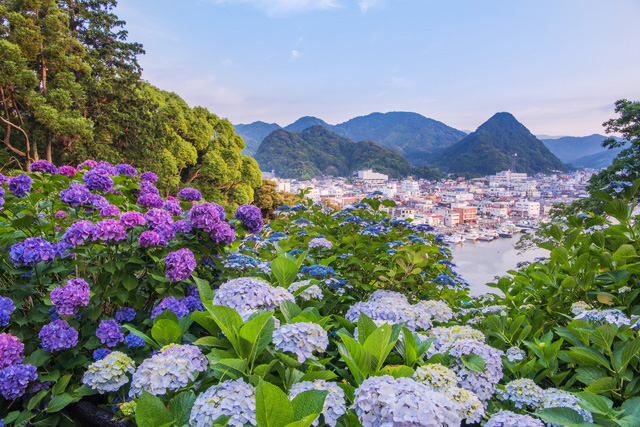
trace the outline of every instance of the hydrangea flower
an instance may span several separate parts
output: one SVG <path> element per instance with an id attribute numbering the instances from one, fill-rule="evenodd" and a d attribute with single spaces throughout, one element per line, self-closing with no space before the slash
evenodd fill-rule
<path id="1" fill-rule="evenodd" d="M 133 374 L 135 371 L 135 364 L 133 360 L 121 352 L 115 351 L 89 365 L 82 378 L 82 383 L 88 386 L 92 389 L 98 391 L 102 394 L 106 392 L 114 392 L 118 390 L 129 381 L 126 373 Z"/>
<path id="2" fill-rule="evenodd" d="M 133 211 L 125 212 L 120 215 L 119 223 L 128 230 L 138 225 L 145 225 L 145 219 L 143 215 L 139 212 Z"/>
<path id="3" fill-rule="evenodd" d="M 66 282 L 66 285 L 53 289 L 50 294 L 51 300 L 57 311 L 60 316 L 72 316 L 76 314 L 81 306 L 87 306 L 89 302 L 90 292 L 88 283 L 82 279 L 71 279 Z"/>
<path id="4" fill-rule="evenodd" d="M 132 195 L 140 197 L 141 196 L 146 194 L 151 193 L 158 195 L 161 193 L 159 191 L 152 183 L 144 181 L 140 181 L 137 185 L 141 188 L 139 190 L 135 189 L 132 190 Z"/>
<path id="5" fill-rule="evenodd" d="M 458 387 L 452 387 L 445 390 L 443 393 L 452 402 L 457 406 L 456 410 L 460 417 L 468 424 L 480 422 L 480 420 L 484 417 L 485 413 L 484 405 L 474 393 L 468 390 Z"/>
<path id="6" fill-rule="evenodd" d="M 482 307 L 482 310 L 481 310 L 483 314 L 493 314 L 501 316 L 507 316 L 507 307 L 503 305 L 494 305 L 490 306 Z"/>
<path id="7" fill-rule="evenodd" d="M 479 399 L 484 402 L 489 400 L 495 392 L 497 384 L 503 376 L 502 367 L 502 356 L 503 352 L 481 342 L 473 339 L 462 339 L 456 341 L 450 349 L 449 355 L 459 359 L 450 364 L 450 369 L 453 370 L 458 378 L 458 386 L 471 391 L 476 394 Z M 467 368 L 459 358 L 472 354 L 479 356 L 483 359 L 485 363 L 484 372 L 474 371 Z"/>
<path id="8" fill-rule="evenodd" d="M 14 244 L 10 249 L 10 257 L 16 267 L 21 266 L 27 266 L 34 267 L 40 262 L 50 263 L 55 258 L 55 249 L 51 243 L 39 237 L 35 237 L 31 238 L 28 238 L 21 242 Z"/>
<path id="9" fill-rule="evenodd" d="M 21 174 L 9 179 L 8 187 L 14 196 L 20 198 L 24 198 L 31 189 L 32 179 L 27 175 Z"/>
<path id="10" fill-rule="evenodd" d="M 421 301 L 418 303 L 422 304 L 431 315 L 433 320 L 439 322 L 445 323 L 450 321 L 453 317 L 453 312 L 447 303 L 443 301 L 428 300 L 426 301 Z"/>
<path id="11" fill-rule="evenodd" d="M 106 357 L 108 355 L 112 353 L 112 350 L 104 348 L 101 348 L 94 350 L 93 354 L 92 352 L 93 359 L 97 361 L 102 359 Z"/>
<path id="12" fill-rule="evenodd" d="M 84 174 L 83 179 L 85 184 L 88 189 L 98 191 L 102 191 L 103 194 L 108 192 L 112 189 L 113 185 L 113 181 L 107 169 L 99 167 L 95 167 L 88 171 Z"/>
<path id="13" fill-rule="evenodd" d="M 289 352 L 295 353 L 299 362 L 302 363 L 307 359 L 311 358 L 314 351 L 324 352 L 329 344 L 327 332 L 318 324 L 309 322 L 301 322 L 297 323 L 292 323 L 283 325 L 273 331 L 273 343 L 276 349 Z"/>
<path id="14" fill-rule="evenodd" d="M 115 317 L 116 321 L 120 322 L 120 323 L 133 321 L 135 319 L 136 313 L 134 309 L 129 307 L 124 307 L 122 308 L 116 312 Z"/>
<path id="15" fill-rule="evenodd" d="M 605 323 L 610 324 L 614 324 L 619 327 L 623 325 L 631 326 L 631 322 L 629 318 L 621 311 L 617 309 L 611 309 L 607 310 L 587 310 L 583 311 L 575 317 L 575 320 L 584 319 L 588 321 L 592 321 Z"/>
<path id="16" fill-rule="evenodd" d="M 198 201 L 202 200 L 202 196 L 200 192 L 197 190 L 193 188 L 183 188 L 185 189 L 181 189 L 178 193 L 178 197 L 182 198 L 183 200 L 190 201 Z"/>
<path id="17" fill-rule="evenodd" d="M 171 215 L 171 213 L 163 209 L 153 208 L 146 212 L 144 216 L 146 223 L 149 228 L 153 229 L 164 226 L 169 225 L 173 225 L 174 221 Z"/>
<path id="18" fill-rule="evenodd" d="M 170 296 L 165 298 L 152 310 L 151 315 L 152 319 L 156 317 L 160 314 L 165 310 L 169 310 L 175 313 L 178 318 L 179 319 L 189 314 L 190 313 L 188 309 L 184 304 L 174 297 Z"/>
<path id="19" fill-rule="evenodd" d="M 100 209 L 100 216 L 103 217 L 115 217 L 120 215 L 120 209 L 115 205 L 109 204 L 109 205 Z"/>
<path id="20" fill-rule="evenodd" d="M 187 214 L 188 219 L 192 223 L 194 227 L 203 231 L 209 233 L 213 230 L 216 224 L 220 222 L 220 220 L 224 218 L 224 215 L 221 216 L 220 212 L 213 203 L 203 203 L 194 206 Z"/>
<path id="21" fill-rule="evenodd" d="M 158 178 L 156 174 L 150 171 L 144 171 L 140 176 L 141 180 L 144 181 L 151 183 L 154 183 L 158 181 Z"/>
<path id="22" fill-rule="evenodd" d="M 545 396 L 544 390 L 537 385 L 533 380 L 526 378 L 522 378 L 511 381 L 505 385 L 505 390 L 498 393 L 498 397 L 503 400 L 508 400 L 514 403 L 516 408 L 522 408 L 526 406 L 530 408 L 535 408 L 540 405 Z"/>
<path id="23" fill-rule="evenodd" d="M 239 206 L 236 211 L 234 217 L 242 222 L 249 232 L 254 233 L 258 233 L 263 229 L 264 224 L 261 212 L 258 207 L 244 204 Z"/>
<path id="24" fill-rule="evenodd" d="M 7 333 L 0 333 L 0 370 L 8 366 L 19 363 L 24 359 L 23 351 L 24 347 L 19 338 Z"/>
<path id="25" fill-rule="evenodd" d="M 333 268 L 326 266 L 318 265 L 309 266 L 303 267 L 300 271 L 304 276 L 305 274 L 317 279 L 323 279 L 329 276 L 332 276 L 336 274 Z"/>
<path id="26" fill-rule="evenodd" d="M 118 173 L 122 175 L 126 175 L 134 177 L 137 175 L 137 170 L 132 166 L 128 164 L 119 164 L 114 166 L 114 168 Z"/>
<path id="27" fill-rule="evenodd" d="M 303 300 L 308 301 L 312 299 L 318 300 L 322 300 L 323 294 L 321 288 L 316 284 L 310 286 L 296 296 Z M 289 286 L 288 291 L 293 294 L 299 289 L 306 286 L 310 284 L 311 280 L 306 280 L 302 281 L 298 281 L 293 283 Z"/>
<path id="28" fill-rule="evenodd" d="M 436 392 L 421 384 L 409 378 L 401 378 L 395 379 L 389 375 L 367 378 L 355 391 L 353 409 L 363 427 L 386 426 L 418 426 L 430 427 L 435 426 L 460 427 L 461 419 L 456 410 L 456 406 L 443 394 Z"/>
<path id="29" fill-rule="evenodd" d="M 184 248 L 170 253 L 164 259 L 166 267 L 166 278 L 173 282 L 187 280 L 196 267 L 196 262 L 192 251 L 188 248 Z"/>
<path id="30" fill-rule="evenodd" d="M 200 296 L 187 296 L 180 299 L 180 303 L 184 305 L 190 313 L 197 311 L 206 311 L 202 303 Z"/>
<path id="31" fill-rule="evenodd" d="M 180 215 L 183 213 L 180 203 L 178 200 L 173 200 L 169 199 L 165 201 L 163 208 L 163 209 L 169 212 L 173 215 L 175 216 Z"/>
<path id="32" fill-rule="evenodd" d="M 511 347 L 506 351 L 506 355 L 509 362 L 513 362 L 522 361 L 526 355 L 525 351 L 524 351 L 517 347 Z"/>
<path id="33" fill-rule="evenodd" d="M 407 298 L 403 295 L 397 292 L 378 290 L 371 295 L 368 301 L 364 302 L 359 302 L 350 307 L 345 316 L 347 320 L 356 323 L 360 317 L 360 313 L 364 313 L 373 320 L 376 325 L 380 326 L 386 323 L 393 325 L 396 324 L 404 324 L 409 330 L 414 331 L 418 329 L 428 330 L 432 325 L 431 320 L 431 316 L 423 305 L 419 304 L 413 305 L 409 304 Z"/>
<path id="34" fill-rule="evenodd" d="M 11 299 L 7 297 L 0 297 L 0 326 L 7 326 L 9 323 L 10 317 L 12 313 L 15 309 L 15 305 Z"/>
<path id="35" fill-rule="evenodd" d="M 211 238 L 217 243 L 223 243 L 229 246 L 235 240 L 236 236 L 235 231 L 229 223 L 221 221 L 214 225 L 212 230 L 210 233 Z"/>
<path id="36" fill-rule="evenodd" d="M 96 223 L 94 227 L 93 240 L 101 239 L 105 242 L 110 240 L 113 241 L 118 241 L 125 240 L 127 235 L 125 228 L 117 221 L 113 219 L 105 219 Z"/>
<path id="37" fill-rule="evenodd" d="M 97 166 L 97 162 L 91 159 L 88 159 L 82 162 L 83 163 L 78 164 L 77 169 L 78 171 L 82 170 L 83 166 L 88 166 L 88 168 L 92 168 L 96 166 Z"/>
<path id="38" fill-rule="evenodd" d="M 130 333 L 125 337 L 125 341 L 129 349 L 130 348 L 139 347 L 143 347 L 146 345 L 145 344 L 144 340 L 140 337 L 131 333 Z"/>
<path id="39" fill-rule="evenodd" d="M 317 380 L 313 382 L 308 381 L 299 382 L 293 385 L 289 393 L 289 397 L 291 400 L 304 391 L 313 390 L 328 391 L 321 414 L 324 418 L 324 424 L 331 427 L 335 427 L 339 418 L 347 412 L 345 394 L 343 390 L 335 383 L 322 380 Z M 317 426 L 320 420 L 316 417 L 312 425 Z"/>
<path id="40" fill-rule="evenodd" d="M 187 220 L 181 219 L 182 220 L 175 221 L 172 226 L 174 233 L 191 233 L 193 228 L 193 225 L 189 222 Z"/>
<path id="41" fill-rule="evenodd" d="M 148 230 L 141 233 L 139 237 L 138 242 L 139 246 L 146 248 L 159 245 L 160 241 L 160 236 L 154 231 L 150 231 Z"/>
<path id="42" fill-rule="evenodd" d="M 163 198 L 158 195 L 153 193 L 147 193 L 138 197 L 136 203 L 140 205 L 144 206 L 148 208 L 156 208 L 160 209 L 164 207 L 165 202 Z"/>
<path id="43" fill-rule="evenodd" d="M 435 391 L 443 392 L 449 389 L 457 386 L 458 378 L 454 372 L 440 364 L 429 364 L 417 368 L 412 378 L 420 383 L 428 386 Z"/>
<path id="44" fill-rule="evenodd" d="M 75 176 L 76 172 L 75 168 L 71 166 L 65 166 L 67 165 L 59 167 L 58 170 L 58 174 L 68 177 Z"/>
<path id="45" fill-rule="evenodd" d="M 313 238 L 309 243 L 308 245 L 309 249 L 320 248 L 324 248 L 331 249 L 333 245 L 330 241 L 325 238 Z"/>
<path id="46" fill-rule="evenodd" d="M 110 204 L 108 200 L 104 197 L 98 194 L 93 194 L 91 195 L 90 204 L 91 204 L 93 208 L 98 209 L 106 208 Z M 91 212 L 94 210 L 88 208 L 87 207 L 87 211 Z"/>
<path id="47" fill-rule="evenodd" d="M 16 364 L 5 367 L 0 371 L 0 394 L 7 400 L 13 400 L 23 396 L 29 384 L 37 379 L 36 367 L 29 364 Z"/>
<path id="48" fill-rule="evenodd" d="M 232 417 L 227 424 L 236 427 L 242 427 L 247 424 L 257 425 L 256 419 L 255 388 L 249 384 L 245 383 L 242 378 L 234 381 L 225 381 L 211 387 L 206 391 L 198 396 L 192 408 L 189 423 L 191 427 L 210 427 L 217 418 L 223 415 L 228 415 Z"/>
<path id="49" fill-rule="evenodd" d="M 107 347 L 114 347 L 120 343 L 124 341 L 124 337 L 121 326 L 117 321 L 113 320 L 102 320 L 99 326 L 96 331 L 96 336 L 100 339 L 101 343 L 107 345 Z"/>
<path id="50" fill-rule="evenodd" d="M 536 419 L 528 415 L 521 415 L 505 410 L 500 410 L 500 411 L 492 415 L 487 422 L 484 427 L 545 427 L 543 423 L 538 419 Z"/>
<path id="51" fill-rule="evenodd" d="M 215 295 L 213 301 L 213 305 L 223 305 L 231 308 L 238 312 L 244 321 L 254 312 L 258 309 L 272 311 L 281 304 L 285 299 L 294 302 L 294 297 L 285 289 L 281 287 L 273 287 L 263 280 L 254 278 L 243 278 L 228 280 L 220 286 Z"/>
<path id="52" fill-rule="evenodd" d="M 31 164 L 31 171 L 34 172 L 41 172 L 53 174 L 57 174 L 58 172 L 58 168 L 52 163 L 46 160 L 39 160 L 32 163 Z"/>
<path id="53" fill-rule="evenodd" d="M 66 320 L 58 319 L 46 325 L 42 328 L 38 335 L 41 341 L 42 348 L 46 351 L 53 352 L 53 351 L 71 348 L 77 345 L 78 341 L 78 331 L 69 325 Z"/>
<path id="54" fill-rule="evenodd" d="M 461 325 L 457 325 L 449 327 L 436 327 L 430 330 L 426 335 L 427 338 L 433 337 L 437 339 L 431 345 L 427 353 L 427 357 L 431 357 L 435 354 L 439 353 L 443 354 L 458 340 L 470 338 L 482 342 L 485 340 L 484 334 L 480 331 L 469 326 Z"/>
<path id="55" fill-rule="evenodd" d="M 554 388 L 550 388 L 546 390 L 545 389 L 543 398 L 539 405 L 539 409 L 547 409 L 561 407 L 573 409 L 581 415 L 585 423 L 593 423 L 593 417 L 591 413 L 580 406 L 581 399 L 572 393 Z M 560 427 L 559 425 L 549 423 L 549 427 Z"/>
<path id="56" fill-rule="evenodd" d="M 194 381 L 196 373 L 206 370 L 208 361 L 198 347 L 190 345 L 170 345 L 162 348 L 158 353 L 143 361 L 134 374 L 132 380 L 130 392 L 130 397 L 137 397 L 144 390 L 154 395 L 163 395 L 169 390 L 175 390 L 188 385 L 189 381 Z"/>
<path id="57" fill-rule="evenodd" d="M 94 224 L 90 221 L 86 220 L 82 220 L 74 223 L 69 226 L 65 231 L 61 239 L 61 240 L 69 245 L 78 245 L 82 244 L 87 240 L 93 237 L 95 230 Z"/>

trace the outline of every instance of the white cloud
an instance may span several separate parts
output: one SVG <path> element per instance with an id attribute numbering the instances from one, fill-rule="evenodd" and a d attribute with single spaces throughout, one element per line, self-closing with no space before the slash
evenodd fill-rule
<path id="1" fill-rule="evenodd" d="M 292 13 L 309 11 L 310 10 L 318 10 L 331 9 L 341 7 L 339 0 L 217 0 L 218 3 L 252 4 L 261 9 L 265 10 L 269 15 L 274 16 L 287 15 Z"/>
<path id="2" fill-rule="evenodd" d="M 359 6 L 362 13 L 366 13 L 370 8 L 375 7 L 379 7 L 383 5 L 384 1 L 385 0 L 359 0 L 358 2 L 358 6 Z"/>
<path id="3" fill-rule="evenodd" d="M 294 49 L 294 50 L 291 51 L 290 61 L 292 62 L 296 60 L 302 56 L 302 55 L 299 51 Z"/>

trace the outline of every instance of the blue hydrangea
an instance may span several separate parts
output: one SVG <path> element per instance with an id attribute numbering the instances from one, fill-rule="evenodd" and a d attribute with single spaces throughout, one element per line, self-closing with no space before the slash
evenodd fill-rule
<path id="1" fill-rule="evenodd" d="M 324 424 L 331 427 L 335 427 L 339 418 L 347 412 L 345 394 L 343 390 L 335 383 L 322 380 L 317 380 L 313 382 L 309 381 L 300 382 L 293 385 L 289 393 L 289 398 L 293 399 L 302 392 L 312 390 L 328 391 L 328 395 L 326 396 L 321 414 L 324 419 Z M 319 423 L 319 418 L 315 419 L 312 425 L 316 427 Z"/>
<path id="2" fill-rule="evenodd" d="M 95 349 L 92 355 L 94 360 L 98 361 L 104 358 L 111 353 L 112 353 L 112 350 L 104 348 Z"/>
<path id="3" fill-rule="evenodd" d="M 254 278 L 238 278 L 226 282 L 221 285 L 214 296 L 213 305 L 223 305 L 232 308 L 238 312 L 245 321 L 253 313 L 258 309 L 268 310 L 272 311 L 281 304 L 285 299 L 295 303 L 294 298 L 286 289 L 279 287 L 273 287 L 263 280 Z"/>
<path id="4" fill-rule="evenodd" d="M 539 406 L 544 398 L 545 394 L 544 390 L 537 385 L 533 380 L 526 378 L 522 378 L 511 381 L 505 385 L 504 391 L 500 391 L 499 394 L 500 399 L 504 400 L 508 400 L 512 402 L 516 408 L 521 408 L 526 407 L 533 409 Z"/>
<path id="5" fill-rule="evenodd" d="M 29 384 L 37 379 L 36 367 L 29 364 L 16 364 L 5 367 L 0 371 L 0 393 L 6 400 L 10 401 L 23 396 Z"/>
<path id="6" fill-rule="evenodd" d="M 509 362 L 513 362 L 522 361 L 526 355 L 524 351 L 517 347 L 511 347 L 506 351 L 506 355 Z"/>
<path id="7" fill-rule="evenodd" d="M 178 318 L 179 319 L 189 314 L 190 312 L 189 310 L 181 301 L 174 297 L 169 296 L 165 298 L 152 310 L 151 315 L 152 319 L 156 317 L 160 314 L 165 310 L 169 310 L 175 313 Z"/>
<path id="8" fill-rule="evenodd" d="M 581 415 L 585 423 L 593 423 L 593 417 L 591 413 L 580 406 L 581 399 L 572 393 L 554 388 L 549 388 L 544 391 L 544 396 L 539 406 L 539 409 L 547 409 L 560 407 L 573 409 Z M 551 423 L 547 423 L 549 427 L 559 427 L 561 426 Z"/>
<path id="9" fill-rule="evenodd" d="M 71 348 L 77 345 L 78 341 L 78 331 L 72 328 L 65 320 L 59 319 L 53 321 L 42 328 L 38 335 L 41 341 L 42 348 L 46 351 L 53 352 L 53 351 Z"/>
<path id="10" fill-rule="evenodd" d="M 115 317 L 116 321 L 121 322 L 119 323 L 129 322 L 133 321 L 136 317 L 136 313 L 134 309 L 129 307 L 124 307 L 122 308 L 116 312 Z"/>
<path id="11" fill-rule="evenodd" d="M 631 321 L 621 310 L 615 309 L 610 309 L 608 310 L 587 310 L 583 311 L 575 317 L 576 320 L 583 319 L 589 321 L 605 323 L 615 325 L 619 327 L 623 325 L 631 326 Z"/>
<path id="12" fill-rule="evenodd" d="M 125 337 L 125 341 L 129 349 L 130 348 L 139 347 L 143 347 L 146 345 L 145 344 L 144 340 L 140 337 L 131 333 L 130 333 Z"/>
<path id="13" fill-rule="evenodd" d="M 484 427 L 544 427 L 544 424 L 538 419 L 536 419 L 528 415 L 522 415 L 514 413 L 510 411 L 500 410 L 500 411 L 492 415 L 487 422 Z"/>
<path id="14" fill-rule="evenodd" d="M 55 251 L 53 245 L 48 241 L 38 237 L 34 237 L 32 238 L 28 238 L 21 242 L 14 244 L 10 249 L 10 257 L 16 267 L 21 266 L 27 266 L 34 267 L 40 262 L 50 263 L 55 258 Z"/>
<path id="15" fill-rule="evenodd" d="M 10 317 L 12 313 L 15 309 L 13 302 L 10 298 L 4 297 L 0 297 L 0 326 L 7 326 L 9 323 Z"/>
<path id="16" fill-rule="evenodd" d="M 192 408 L 189 422 L 191 427 L 210 427 L 218 417 L 225 415 L 231 416 L 228 424 L 235 427 L 242 427 L 248 424 L 256 426 L 256 417 L 255 388 L 249 384 L 245 383 L 242 378 L 234 381 L 225 381 L 211 387 L 206 391 L 198 396 Z"/>
<path id="17" fill-rule="evenodd" d="M 114 347 L 120 343 L 124 341 L 124 337 L 121 326 L 117 321 L 113 320 L 102 320 L 99 326 L 96 331 L 96 336 L 100 339 L 101 343 L 107 345 L 107 347 Z"/>
<path id="18" fill-rule="evenodd" d="M 296 354 L 298 362 L 302 363 L 313 356 L 313 351 L 324 352 L 329 344 L 327 332 L 319 324 L 308 322 L 297 322 L 283 325 L 273 331 L 273 343 L 276 349 Z"/>

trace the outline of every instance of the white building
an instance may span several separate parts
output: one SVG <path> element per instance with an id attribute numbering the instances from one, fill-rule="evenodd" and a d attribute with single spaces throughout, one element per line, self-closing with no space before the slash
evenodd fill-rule
<path id="1" fill-rule="evenodd" d="M 364 181 L 387 181 L 388 179 L 388 175 L 383 174 L 375 172 L 374 172 L 370 169 L 366 170 L 362 170 L 357 172 L 358 179 L 360 179 Z"/>
<path id="2" fill-rule="evenodd" d="M 527 173 L 519 173 L 508 171 L 503 171 L 493 175 L 489 176 L 489 182 L 490 186 L 512 185 L 512 183 L 525 181 L 527 178 Z"/>
<path id="3" fill-rule="evenodd" d="M 517 201 L 514 206 L 514 210 L 521 212 L 523 217 L 524 216 L 531 218 L 536 218 L 540 216 L 540 202 L 525 201 Z"/>
<path id="4" fill-rule="evenodd" d="M 411 180 L 403 180 L 401 183 L 401 190 L 406 193 L 413 195 L 417 195 L 420 191 L 420 187 L 418 182 Z"/>

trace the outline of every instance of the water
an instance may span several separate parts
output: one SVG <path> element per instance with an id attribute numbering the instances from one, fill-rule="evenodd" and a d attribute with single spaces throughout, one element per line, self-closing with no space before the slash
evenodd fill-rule
<path id="1" fill-rule="evenodd" d="M 518 262 L 531 261 L 535 258 L 548 256 L 548 251 L 538 248 L 519 254 L 515 246 L 519 239 L 520 235 L 516 235 L 512 238 L 501 238 L 489 242 L 483 241 L 468 241 L 460 245 L 450 246 L 454 264 L 458 265 L 454 270 L 471 285 L 470 290 L 470 295 L 479 295 L 489 292 L 500 292 L 496 289 L 488 287 L 485 283 L 494 282 L 494 276 L 505 276 L 508 270 L 516 269 Z"/>

